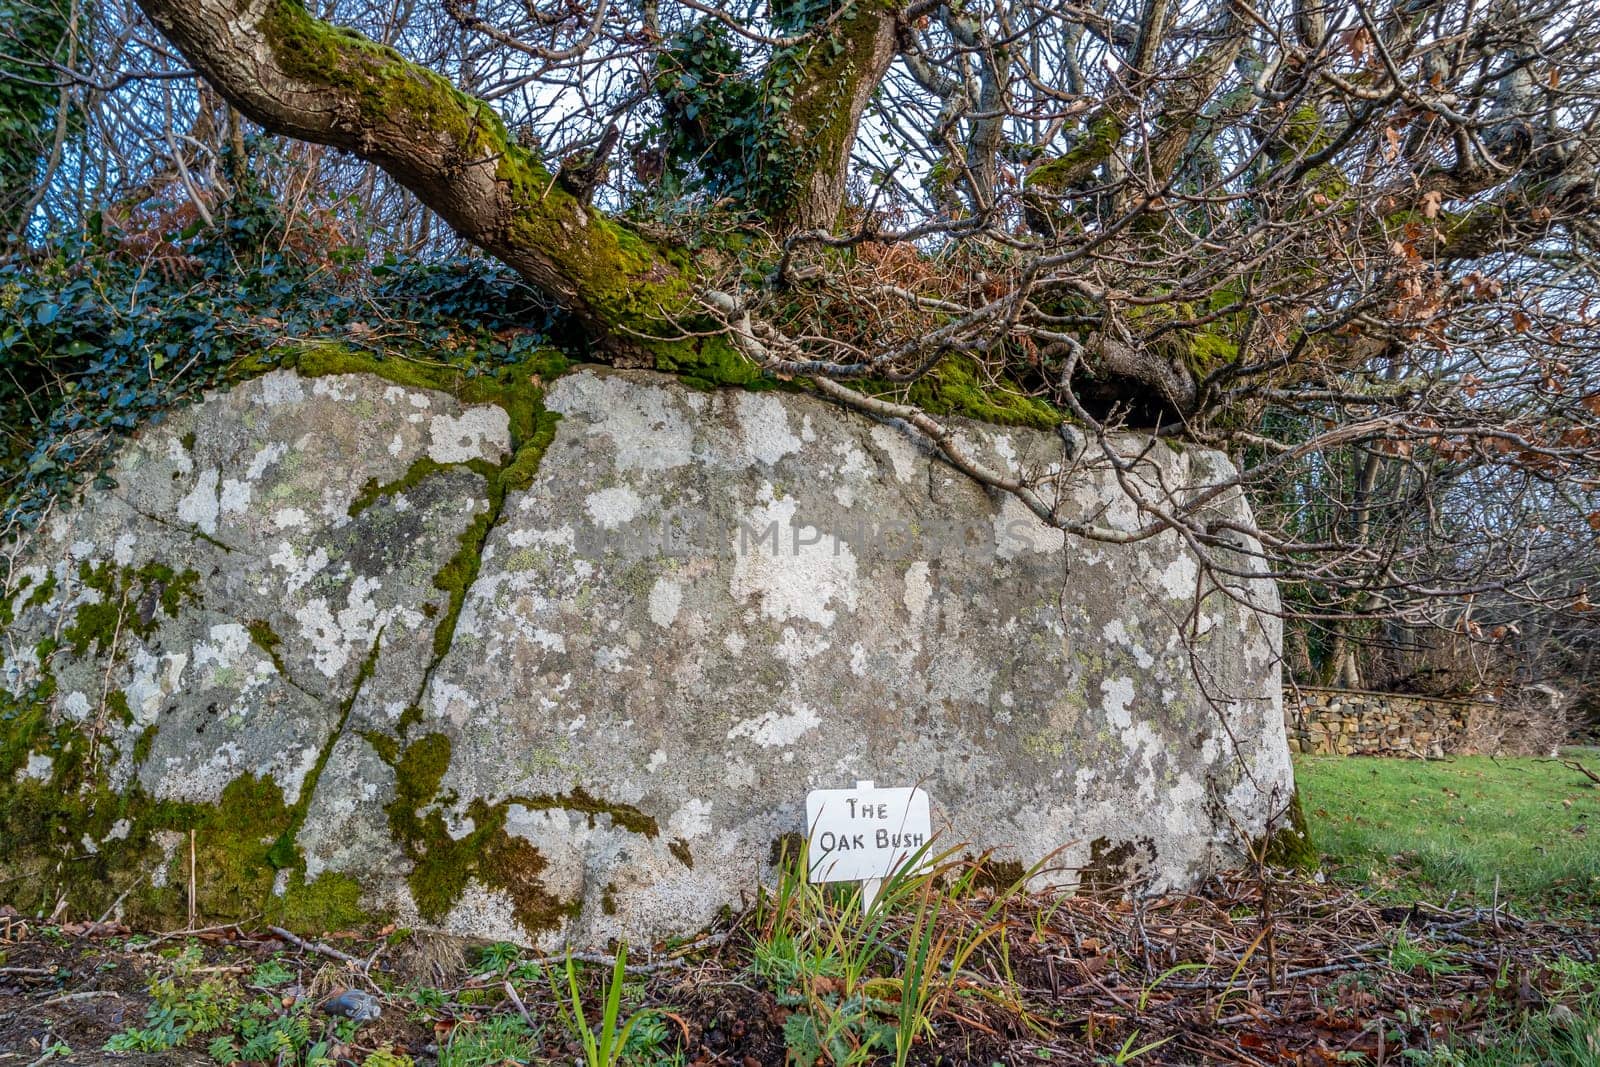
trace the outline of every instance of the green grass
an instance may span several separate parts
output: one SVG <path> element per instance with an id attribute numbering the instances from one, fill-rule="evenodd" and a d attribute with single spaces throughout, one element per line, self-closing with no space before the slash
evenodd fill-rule
<path id="1" fill-rule="evenodd" d="M 498 1067 L 503 1064 L 527 1062 L 541 1053 L 539 1037 L 518 1016 L 504 1015 L 482 1021 L 464 1022 L 455 1026 L 439 1050 L 437 1061 L 439 1067 Z"/>
<path id="2" fill-rule="evenodd" d="M 1578 773 L 1555 763 L 1526 758 L 1461 757 L 1432 762 L 1380 758 L 1307 756 L 1297 760 L 1297 778 L 1314 842 L 1323 855 L 1324 864 L 1338 879 L 1398 896 L 1422 896 L 1438 903 L 1451 894 L 1485 905 L 1494 897 L 1498 877 L 1500 901 L 1514 900 L 1526 906 L 1591 909 L 1600 901 L 1600 790 Z M 1600 758 L 1591 751 L 1576 754 L 1592 769 L 1600 769 Z"/>
<path id="3" fill-rule="evenodd" d="M 1600 965 L 1563 958 L 1553 961 L 1547 976 L 1553 984 L 1547 1009 L 1490 1019 L 1484 1028 L 1471 1036 L 1452 1036 L 1431 1049 L 1407 1051 L 1405 1062 L 1414 1067 L 1600 1067 Z"/>

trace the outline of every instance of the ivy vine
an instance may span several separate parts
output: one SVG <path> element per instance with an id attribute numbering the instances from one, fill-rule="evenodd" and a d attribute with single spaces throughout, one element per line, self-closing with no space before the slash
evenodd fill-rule
<path id="1" fill-rule="evenodd" d="M 303 340 L 338 337 L 345 343 L 375 351 L 412 353 L 459 364 L 469 376 L 522 360 L 547 347 L 555 318 L 548 306 L 509 270 L 482 259 L 362 264 L 359 248 L 338 245 L 329 233 L 299 233 L 266 190 L 249 188 L 230 201 L 211 228 L 194 223 L 177 232 L 137 235 L 117 232 L 95 215 L 85 235 L 60 238 L 44 254 L 0 262 L 0 529 L 35 523 L 56 495 L 103 471 L 119 439 L 210 388 L 226 384 Z"/>
<path id="2" fill-rule="evenodd" d="M 802 55 L 810 48 L 843 49 L 842 42 L 832 37 L 776 50 L 761 71 L 748 69 L 729 29 L 721 22 L 707 17 L 669 40 L 658 54 L 653 88 L 662 108 L 661 120 L 652 133 L 662 149 L 667 163 L 657 195 L 668 202 L 689 193 L 701 193 L 714 200 L 728 199 L 754 214 L 780 212 L 792 199 L 800 177 L 812 160 L 813 147 L 795 141 L 788 121 L 802 77 Z M 826 19 L 835 10 L 831 0 L 781 0 L 773 5 L 774 29 L 785 35 L 798 35 Z"/>
<path id="3" fill-rule="evenodd" d="M 22 227 L 22 213 L 32 198 L 43 152 L 55 120 L 61 92 L 54 84 L 51 62 L 63 62 L 68 33 L 67 9 L 63 0 L 0 0 L 0 246 Z"/>

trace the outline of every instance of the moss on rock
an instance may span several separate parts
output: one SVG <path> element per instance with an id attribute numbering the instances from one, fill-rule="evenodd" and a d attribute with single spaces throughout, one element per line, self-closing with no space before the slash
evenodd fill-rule
<path id="1" fill-rule="evenodd" d="M 1028 394 L 1013 382 L 1003 378 L 992 381 L 970 356 L 950 356 L 910 386 L 907 399 L 929 413 L 938 416 L 958 416 L 993 424 L 1053 430 L 1062 423 L 1064 416 L 1046 401 Z M 880 384 L 867 386 L 870 392 L 886 392 L 889 388 Z"/>
<path id="2" fill-rule="evenodd" d="M 1261 852 L 1266 862 L 1274 866 L 1307 871 L 1315 870 L 1319 862 L 1319 854 L 1312 839 L 1299 792 L 1295 790 L 1285 814 L 1285 823 L 1272 832 L 1264 842 Z"/>
<path id="3" fill-rule="evenodd" d="M 81 655 L 110 651 L 119 633 L 130 632 L 142 638 L 149 638 L 156 630 L 160 613 L 174 618 L 184 602 L 195 599 L 199 574 L 190 568 L 179 573 L 168 565 L 152 562 L 137 568 L 116 565 L 107 560 L 96 564 L 86 560 L 78 564 L 78 581 L 99 594 L 99 601 L 77 605 L 72 623 L 63 628 L 61 637 Z"/>
<path id="4" fill-rule="evenodd" d="M 504 827 L 510 801 L 491 805 L 476 799 L 467 808 L 472 830 L 459 837 L 451 835 L 443 807 L 450 799 L 437 796 L 450 760 L 452 746 L 447 736 L 433 732 L 409 744 L 395 763 L 395 798 L 386 808 L 391 834 L 414 865 L 406 880 L 419 913 L 428 921 L 440 922 L 458 902 L 474 876 L 486 886 L 504 891 L 511 901 L 514 915 L 530 936 L 556 927 L 579 910 L 580 901 L 563 901 L 547 891 L 541 876 L 548 862 L 531 843 L 507 833 Z"/>
<path id="5" fill-rule="evenodd" d="M 287 677 L 287 672 L 280 655 L 281 638 L 267 620 L 257 619 L 247 623 L 246 628 L 253 644 L 267 654 L 274 667 L 280 675 Z"/>
<path id="6" fill-rule="evenodd" d="M 462 606 L 479 569 L 483 547 L 500 514 L 508 494 L 528 488 L 554 435 L 560 415 L 544 408 L 544 386 L 570 368 L 571 362 L 561 353 L 552 350 L 531 361 L 505 367 L 495 374 L 468 375 L 464 368 L 452 364 L 376 355 L 333 344 L 318 344 L 289 355 L 283 362 L 308 376 L 362 373 L 374 374 L 404 387 L 445 392 L 466 404 L 494 404 L 507 412 L 513 453 L 503 464 L 472 461 L 464 465 L 486 478 L 487 508 L 477 514 L 460 537 L 457 553 L 435 574 L 434 583 L 448 598 L 434 631 L 434 663 L 443 658 L 451 645 Z M 370 479 L 349 507 L 351 516 L 358 514 L 382 497 L 404 492 L 445 467 L 425 456 L 415 462 L 399 480 L 384 485 Z"/>
<path id="7" fill-rule="evenodd" d="M 853 386 L 866 395 L 910 403 L 937 417 L 960 417 L 995 425 L 1025 427 L 1053 431 L 1069 418 L 1044 399 L 1033 396 L 1004 374 L 992 377 L 970 356 L 952 355 L 941 361 L 912 383 L 898 383 L 872 378 L 858 380 Z"/>

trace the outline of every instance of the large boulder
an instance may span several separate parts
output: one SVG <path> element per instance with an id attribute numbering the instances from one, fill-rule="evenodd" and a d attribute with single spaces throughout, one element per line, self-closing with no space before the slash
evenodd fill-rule
<path id="1" fill-rule="evenodd" d="M 191 863 L 207 919 L 261 914 L 326 925 L 374 918 L 550 947 L 689 933 L 749 899 L 801 825 L 806 790 L 867 780 L 927 789 L 945 841 L 1026 866 L 1051 856 L 1038 880 L 1069 885 L 1129 878 L 1155 888 L 1184 886 L 1241 856 L 1288 808 L 1293 786 L 1279 699 L 1277 597 L 1245 543 L 1210 571 L 1171 533 L 1121 545 L 1069 539 L 930 456 L 902 426 L 872 421 L 799 392 L 695 391 L 667 375 L 583 368 L 529 393 L 560 421 L 540 417 L 366 374 L 271 373 L 207 398 L 133 438 L 101 487 L 49 519 L 15 559 L 0 616 L 6 625 L 0 681 L 0 897 L 27 908 L 121 909 L 145 922 L 182 913 Z M 993 465 L 1061 466 L 1066 511 L 1110 529 L 1135 529 L 1141 513 L 1089 450 L 1056 433 L 961 423 L 965 445 Z M 1118 442 L 1143 486 L 1206 486 L 1232 474 L 1222 456 L 1130 438 Z M 1212 505 L 1219 515 L 1243 517 L 1245 504 L 1230 490 Z"/>

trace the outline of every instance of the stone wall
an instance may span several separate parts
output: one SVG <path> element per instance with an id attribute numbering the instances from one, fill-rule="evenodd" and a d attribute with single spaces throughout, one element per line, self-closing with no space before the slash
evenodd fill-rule
<path id="1" fill-rule="evenodd" d="M 1374 755 L 1439 757 L 1448 754 L 1498 754 L 1524 750 L 1532 729 L 1527 714 L 1496 703 L 1305 686 L 1284 688 L 1285 722 L 1291 751 L 1310 754 Z"/>

